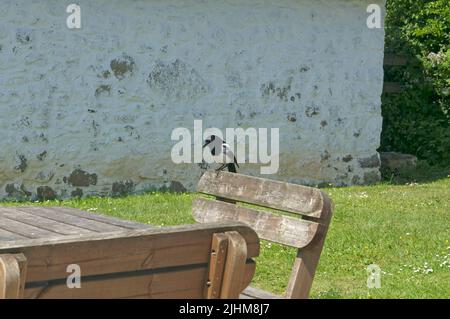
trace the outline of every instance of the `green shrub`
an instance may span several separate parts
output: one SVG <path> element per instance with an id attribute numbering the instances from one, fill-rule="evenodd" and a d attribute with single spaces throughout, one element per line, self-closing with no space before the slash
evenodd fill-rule
<path id="1" fill-rule="evenodd" d="M 385 81 L 401 82 L 405 85 L 406 91 L 398 94 L 384 94 L 382 98 L 382 110 L 384 121 L 381 142 L 381 150 L 394 150 L 414 154 L 432 164 L 450 163 L 450 6 L 447 0 L 387 0 L 386 35 L 386 52 L 409 56 L 410 60 L 407 66 L 385 67 Z"/>

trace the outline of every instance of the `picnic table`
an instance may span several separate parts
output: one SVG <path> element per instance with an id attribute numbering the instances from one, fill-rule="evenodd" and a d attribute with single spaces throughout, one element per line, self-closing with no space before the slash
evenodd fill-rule
<path id="1" fill-rule="evenodd" d="M 173 227 L 156 227 L 106 216 L 98 215 L 67 207 L 0 207 L 0 298 L 237 298 L 243 289 L 249 285 L 255 270 L 255 264 L 252 259 L 259 254 L 259 239 L 254 231 L 241 223 L 214 223 L 206 225 L 189 225 Z M 81 276 L 80 288 L 69 288 L 67 281 L 71 273 L 71 265 L 79 266 Z"/>

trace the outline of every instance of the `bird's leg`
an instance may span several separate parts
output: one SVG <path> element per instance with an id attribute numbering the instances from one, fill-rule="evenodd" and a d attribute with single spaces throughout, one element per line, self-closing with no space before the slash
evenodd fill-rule
<path id="1" fill-rule="evenodd" d="M 217 167 L 216 171 L 222 171 L 227 165 L 228 164 L 225 164 L 221 165 L 218 169 Z"/>

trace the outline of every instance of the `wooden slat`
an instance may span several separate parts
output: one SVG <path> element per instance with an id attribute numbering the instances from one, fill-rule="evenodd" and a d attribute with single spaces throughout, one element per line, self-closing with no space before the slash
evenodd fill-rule
<path id="1" fill-rule="evenodd" d="M 169 272 L 163 272 L 146 275 L 133 275 L 132 273 L 128 276 L 114 278 L 81 278 L 81 288 L 68 289 L 64 281 L 57 284 L 52 284 L 40 291 L 36 288 L 26 289 L 25 296 L 29 298 L 36 297 L 41 299 L 70 298 L 125 298 L 131 296 L 145 295 L 149 298 L 157 298 L 164 294 L 169 295 L 178 291 L 190 291 L 191 295 L 185 295 L 184 298 L 201 298 L 205 284 L 205 277 L 206 267 L 198 267 L 193 269 Z"/>
<path id="2" fill-rule="evenodd" d="M 220 297 L 223 299 L 237 299 L 242 291 L 242 287 L 235 284 L 242 282 L 245 276 L 245 268 L 247 252 L 247 245 L 245 240 L 237 231 L 231 231 L 226 233 L 228 237 L 228 249 L 223 278 Z"/>
<path id="3" fill-rule="evenodd" d="M 3 241 L 19 240 L 23 239 L 27 239 L 28 237 L 23 236 L 25 235 L 20 235 L 4 229 L 0 228 L 0 242 Z"/>
<path id="4" fill-rule="evenodd" d="M 172 292 L 163 293 L 156 295 L 158 296 L 152 299 L 200 299 L 203 297 L 199 296 L 199 292 L 197 289 L 189 288 L 185 290 L 170 291 Z M 149 299 L 149 298 L 148 294 L 141 294 L 139 295 L 129 296 L 121 298 L 116 298 L 119 299 Z"/>
<path id="5" fill-rule="evenodd" d="M 46 230 L 20 222 L 4 217 L 0 216 L 0 224 L 2 228 L 6 230 L 20 235 L 25 237 L 32 238 L 42 238 L 46 237 L 48 238 L 55 237 L 59 237 L 62 235 L 55 232 L 50 231 Z"/>
<path id="6" fill-rule="evenodd" d="M 47 209 L 58 212 L 79 217 L 82 218 L 97 221 L 102 223 L 116 226 L 127 229 L 144 229 L 155 228 L 151 226 L 144 224 L 121 219 L 108 216 L 101 215 L 89 213 L 81 210 L 69 207 L 55 206 L 50 207 L 46 207 Z"/>
<path id="7" fill-rule="evenodd" d="M 193 202 L 193 215 L 196 221 L 202 223 L 209 222 L 232 221 L 239 221 L 248 225 L 254 229 L 261 238 L 271 241 L 290 246 L 299 248 L 307 246 L 311 242 L 315 235 L 319 224 L 304 220 L 283 216 L 279 216 L 266 212 L 260 211 L 246 207 L 242 207 L 220 201 L 208 200 L 201 198 L 196 198 Z"/>
<path id="8" fill-rule="evenodd" d="M 225 263 L 227 254 L 228 242 L 228 236 L 222 233 L 218 233 L 213 235 L 210 260 L 209 265 L 208 282 L 208 286 L 206 290 L 206 299 L 216 299 L 220 297 L 223 275 L 225 267 Z"/>
<path id="9" fill-rule="evenodd" d="M 65 282 L 60 282 L 56 284 L 51 284 L 43 289 L 39 287 L 26 289 L 25 292 L 25 298 L 53 299 L 82 298 L 125 298 L 131 296 L 145 295 L 148 298 L 157 298 L 161 295 L 170 295 L 178 291 L 189 291 L 191 295 L 184 295 L 185 298 L 201 298 L 204 290 L 206 267 L 199 267 L 194 269 L 169 272 L 164 272 L 146 275 L 133 275 L 132 273 L 128 276 L 113 278 L 97 278 L 81 277 L 81 288 L 68 289 Z"/>
<path id="10" fill-rule="evenodd" d="M 393 66 L 402 66 L 407 64 L 408 60 L 407 56 L 401 55 L 389 54 L 385 54 L 384 57 L 384 65 Z"/>
<path id="11" fill-rule="evenodd" d="M 89 230 L 85 229 L 62 223 L 26 212 L 19 208 L 7 208 L 5 207 L 0 209 L 0 215 L 13 220 L 42 229 L 57 233 L 63 235 L 91 234 L 94 232 Z"/>
<path id="12" fill-rule="evenodd" d="M 38 239 L 31 241 L 4 242 L 0 248 L 0 253 L 15 252 L 21 252 L 28 258 L 28 269 L 27 282 L 42 281 L 67 277 L 66 268 L 68 264 L 78 264 L 81 268 L 84 275 L 93 275 L 98 274 L 130 271 L 138 269 L 150 269 L 179 266 L 189 264 L 207 264 L 209 260 L 209 255 L 213 233 L 219 233 L 232 230 L 237 231 L 245 238 L 248 246 L 248 258 L 254 257 L 259 254 L 259 240 L 256 233 L 248 227 L 238 223 L 224 223 L 212 225 L 193 225 L 143 230 L 133 230 L 114 233 L 78 236 L 68 236 L 58 239 Z"/>
<path id="13" fill-rule="evenodd" d="M 397 93 L 402 92 L 404 91 L 404 87 L 402 84 L 395 82 L 384 82 L 383 89 L 383 93 Z"/>
<path id="14" fill-rule="evenodd" d="M 29 287 L 25 289 L 24 298 L 37 299 L 96 298 L 167 298 L 196 299 L 203 298 L 204 289 L 206 285 L 205 276 L 207 272 L 207 266 L 203 265 L 180 270 L 173 270 L 169 269 L 157 271 L 153 273 L 141 275 L 134 273 L 130 273 L 124 276 L 88 277 L 81 277 L 81 288 L 77 288 L 69 289 L 63 279 L 57 282 L 42 283 L 42 286 Z M 253 276 L 253 266 L 251 263 L 246 266 L 244 280 L 238 285 L 241 291 L 250 283 L 248 278 Z"/>
<path id="15" fill-rule="evenodd" d="M 226 172 L 220 172 L 206 171 L 198 183 L 197 188 L 199 192 L 207 194 L 272 208 L 318 218 L 324 218 L 323 213 L 323 194 L 319 189 L 293 184 Z"/>
<path id="16" fill-rule="evenodd" d="M 57 210 L 45 207 L 39 207 L 28 207 L 27 212 L 37 216 L 45 217 L 45 218 L 64 223 L 70 225 L 89 230 L 96 232 L 109 232 L 120 231 L 124 229 L 121 227 L 93 220 L 82 218 L 80 217 L 62 213 Z"/>
<path id="17" fill-rule="evenodd" d="M 246 287 L 248 287 L 254 275 L 256 269 L 256 265 L 254 261 L 252 260 L 247 260 L 246 269 L 244 276 L 245 276 L 242 286 L 241 290 L 243 290 L 243 292 Z M 190 295 L 191 291 L 186 291 L 182 290 L 184 291 L 179 291 L 173 292 L 169 294 L 162 294 L 157 297 L 168 299 L 166 298 L 171 298 L 180 299 L 185 298 L 186 295 Z M 148 298 L 148 296 L 146 295 L 141 295 L 137 296 L 131 296 L 126 298 L 132 298 L 139 299 Z"/>
<path id="18" fill-rule="evenodd" d="M 277 295 L 271 293 L 261 289 L 250 286 L 249 286 L 241 293 L 240 298 L 241 299 L 283 299 L 284 297 Z"/>

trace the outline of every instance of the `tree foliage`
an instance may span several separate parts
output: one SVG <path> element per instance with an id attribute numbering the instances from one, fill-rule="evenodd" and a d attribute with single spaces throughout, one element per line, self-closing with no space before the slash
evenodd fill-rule
<path id="1" fill-rule="evenodd" d="M 450 5 L 449 0 L 387 0 L 386 35 L 385 52 L 409 56 L 408 66 L 393 66 L 385 68 L 385 81 L 398 81 L 405 85 L 407 91 L 397 94 L 384 94 L 382 100 L 382 111 L 384 120 L 381 144 L 381 150 L 394 150 L 414 154 L 432 164 L 450 164 Z"/>

